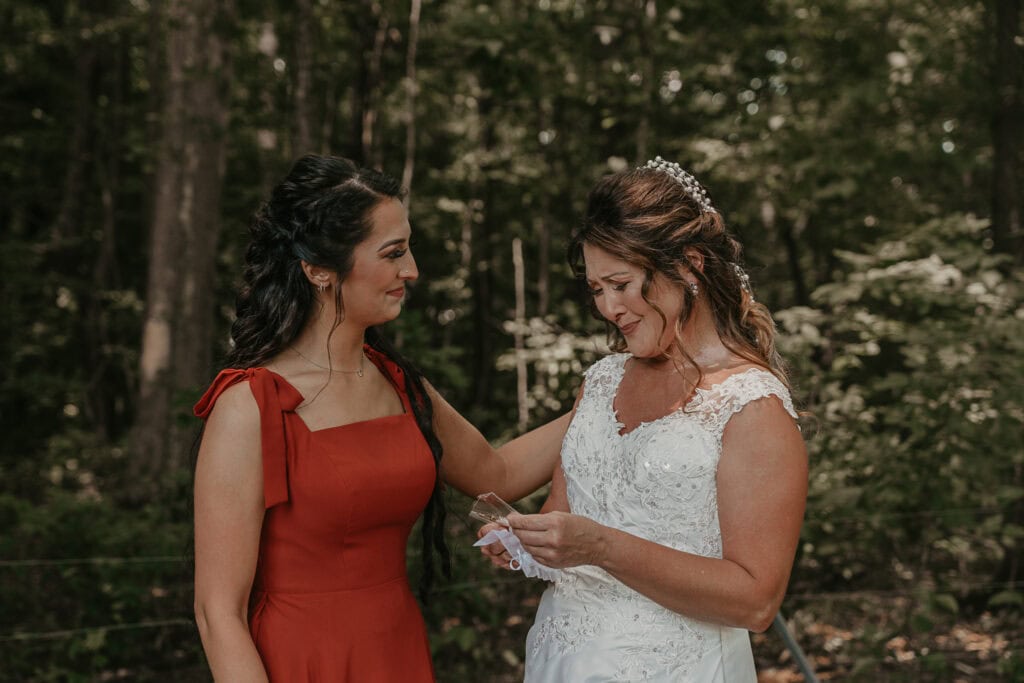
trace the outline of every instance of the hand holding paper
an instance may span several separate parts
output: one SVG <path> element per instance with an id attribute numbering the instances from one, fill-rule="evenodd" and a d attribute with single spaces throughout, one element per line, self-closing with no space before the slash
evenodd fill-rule
<path id="1" fill-rule="evenodd" d="M 509 569 L 522 571 L 527 577 L 535 577 L 554 582 L 561 574 L 560 570 L 551 568 L 537 562 L 531 554 L 525 550 L 517 537 L 508 527 L 507 516 L 516 511 L 493 492 L 479 496 L 470 511 L 470 516 L 481 521 L 498 524 L 502 528 L 492 529 L 475 543 L 474 547 L 486 546 L 499 541 L 505 548 L 511 557 Z"/>

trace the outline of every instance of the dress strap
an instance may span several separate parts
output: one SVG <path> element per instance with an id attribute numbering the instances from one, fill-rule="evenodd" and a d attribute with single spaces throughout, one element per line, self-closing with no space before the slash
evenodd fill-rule
<path id="1" fill-rule="evenodd" d="M 264 368 L 226 369 L 221 371 L 194 407 L 194 415 L 206 420 L 220 395 L 228 388 L 242 381 L 247 381 L 259 408 L 261 424 L 261 443 L 265 509 L 288 501 L 288 457 L 289 445 L 285 425 L 285 413 L 293 412 L 303 400 L 303 396 L 282 377 Z"/>
<path id="2" fill-rule="evenodd" d="M 411 398 L 407 392 L 405 381 L 405 373 L 399 365 L 385 354 L 368 345 L 364 345 L 364 352 L 369 360 L 376 365 L 397 391 L 406 413 L 412 414 Z"/>

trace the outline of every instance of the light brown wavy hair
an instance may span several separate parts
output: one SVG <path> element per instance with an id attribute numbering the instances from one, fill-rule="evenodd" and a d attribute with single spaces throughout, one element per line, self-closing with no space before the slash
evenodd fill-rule
<path id="1" fill-rule="evenodd" d="M 592 313 L 606 324 L 610 349 L 617 352 L 626 351 L 626 341 L 619 329 L 601 316 L 586 284 L 583 244 L 589 244 L 643 270 L 646 277 L 641 289 L 644 300 L 661 316 L 664 330 L 670 323 L 666 315 L 648 299 L 648 292 L 656 272 L 683 292 L 684 307 L 675 325 L 675 345 L 685 359 L 697 367 L 682 342 L 681 330 L 693 314 L 695 299 L 682 276 L 680 266 L 692 273 L 699 283 L 699 296 L 707 302 L 719 336 L 726 347 L 735 354 L 771 372 L 789 388 L 788 372 L 776 349 L 776 328 L 768 308 L 754 300 L 751 292 L 744 288 L 741 273 L 736 267 L 742 265 L 742 247 L 735 237 L 729 234 L 720 213 L 702 210 L 679 183 L 663 171 L 638 167 L 601 178 L 590 192 L 583 223 L 571 234 L 568 251 L 569 264 L 578 280 L 583 284 Z M 694 250 L 703 257 L 703 270 L 695 268 L 688 257 Z"/>

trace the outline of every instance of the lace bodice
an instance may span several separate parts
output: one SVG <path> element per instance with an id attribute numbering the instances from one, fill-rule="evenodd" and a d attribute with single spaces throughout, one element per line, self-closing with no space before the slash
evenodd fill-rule
<path id="1" fill-rule="evenodd" d="M 762 368 L 742 371 L 707 389 L 700 389 L 684 408 L 638 426 L 624 435 L 613 405 L 629 354 L 616 354 L 603 359 L 588 369 L 582 397 L 563 441 L 562 462 L 571 512 L 649 540 L 697 555 L 721 558 L 722 544 L 718 516 L 716 478 L 723 433 L 730 418 L 751 401 L 776 396 L 791 416 L 796 416 L 786 385 Z M 579 661 L 572 665 L 586 667 L 600 657 L 596 650 L 616 649 L 607 680 L 718 680 L 693 677 L 707 665 L 707 656 L 721 657 L 724 640 L 741 649 L 736 631 L 689 619 L 666 609 L 629 588 L 597 567 L 572 568 L 546 593 L 528 641 L 527 681 L 553 681 L 568 674 L 573 681 L 582 671 L 564 668 L 575 655 Z M 744 667 L 749 658 L 749 637 L 742 631 Z"/>

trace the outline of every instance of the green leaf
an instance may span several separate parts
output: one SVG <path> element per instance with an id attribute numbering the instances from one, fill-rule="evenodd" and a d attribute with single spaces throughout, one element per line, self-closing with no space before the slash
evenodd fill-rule
<path id="1" fill-rule="evenodd" d="M 955 597 L 949 594 L 942 593 L 933 595 L 931 599 L 934 605 L 954 615 L 958 613 L 959 609 L 958 602 Z"/>
<path id="2" fill-rule="evenodd" d="M 1012 590 L 1007 590 L 997 593 L 988 599 L 988 606 L 993 607 L 1000 607 L 1004 606 L 1011 607 L 1019 607 L 1024 605 L 1024 595 L 1020 592 Z"/>

